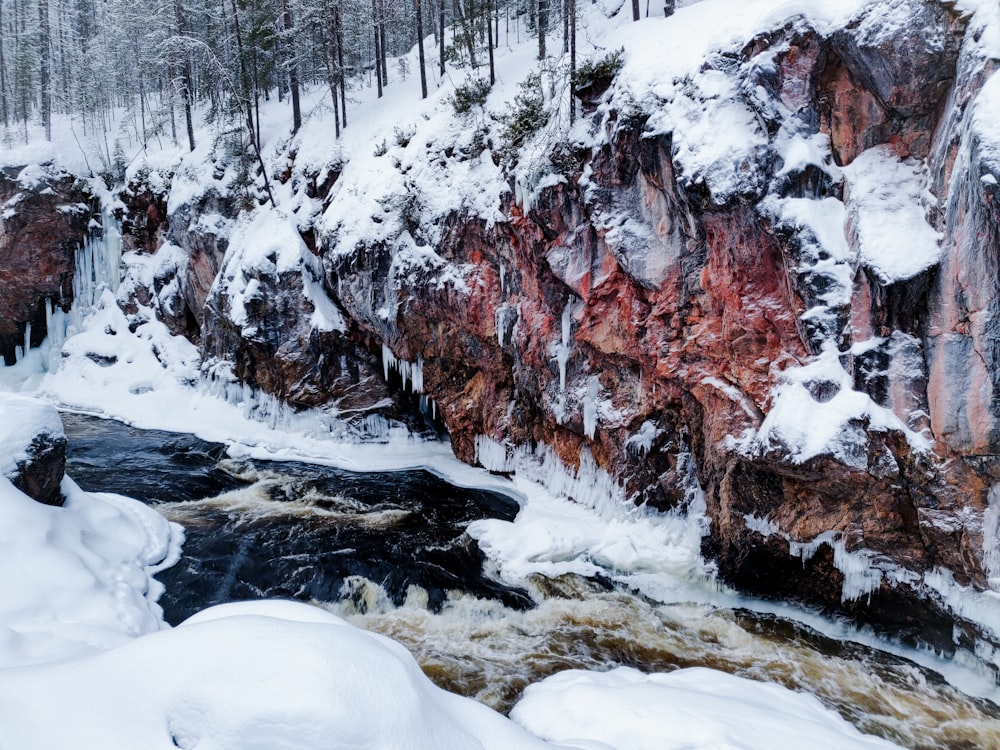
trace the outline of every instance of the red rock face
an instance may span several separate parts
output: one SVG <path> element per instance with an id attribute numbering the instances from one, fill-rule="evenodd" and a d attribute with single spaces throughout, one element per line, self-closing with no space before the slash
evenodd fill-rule
<path id="1" fill-rule="evenodd" d="M 72 302 L 72 280 L 75 270 L 75 252 L 85 239 L 92 213 L 90 193 L 69 174 L 47 171 L 37 180 L 18 181 L 18 169 L 0 172 L 0 211 L 4 212 L 0 226 L 0 357 L 13 365 L 15 346 L 23 346 L 26 323 L 31 325 L 31 345 L 36 346 L 47 336 L 45 307 L 48 303 L 67 311 Z"/>
<path id="2" fill-rule="evenodd" d="M 383 299 L 377 248 L 363 264 L 328 266 L 328 288 L 373 288 L 376 302 L 358 305 L 359 293 L 347 297 L 347 313 L 402 358 L 423 361 L 425 390 L 437 402 L 459 458 L 474 462 L 477 435 L 516 445 L 545 443 L 571 468 L 585 451 L 623 483 L 636 501 L 667 509 L 684 498 L 682 464 L 693 457 L 712 523 L 704 551 L 719 562 L 723 577 L 748 590 L 823 604 L 944 649 L 952 648 L 952 621 L 933 600 L 884 580 L 865 597 L 841 599 L 845 579 L 822 544 L 806 564 L 790 547 L 833 531 L 846 549 L 919 574 L 938 566 L 948 567 L 964 583 L 985 586 L 977 525 L 962 522 L 963 513 L 982 513 L 994 470 L 957 460 L 947 439 L 932 456 L 917 455 L 900 433 L 869 431 L 867 453 L 850 466 L 824 455 L 799 464 L 777 449 L 762 455 L 741 454 L 726 437 L 760 425 L 784 368 L 808 362 L 823 341 L 833 341 L 855 373 L 855 385 L 917 429 L 928 426 L 925 411 L 961 412 L 951 403 L 940 406 L 926 379 L 944 382 L 922 359 L 932 277 L 929 273 L 888 285 L 860 268 L 842 306 L 830 308 L 826 329 L 804 324 L 803 313 L 823 300 L 830 282 L 808 270 L 799 229 L 777 228 L 752 199 L 740 198 L 720 207 L 677 179 L 670 136 L 643 138 L 643 122 L 617 126 L 607 145 L 581 157 L 588 169 L 590 199 L 577 186 L 580 171 L 537 196 L 532 208 L 506 205 L 507 223 L 488 228 L 459 214 L 452 216 L 437 253 L 463 270 L 466 292 L 418 275 L 392 281 L 395 316 L 379 322 L 373 313 Z M 875 144 L 889 144 L 900 158 L 926 157 L 957 58 L 957 22 L 945 12 L 919 6 L 943 39 L 940 49 L 919 48 L 912 66 L 903 53 L 918 44 L 904 28 L 885 39 L 863 22 L 832 40 L 795 27 L 757 41 L 744 54 L 773 50 L 778 69 L 764 83 L 785 109 L 830 137 L 835 162 L 846 165 Z M 805 173 L 771 184 L 777 196 L 838 192 L 824 177 Z M 613 210 L 647 227 L 641 241 L 607 229 Z M 869 353 L 849 354 L 850 344 L 878 336 L 887 342 Z M 648 426 L 649 450 L 633 451 L 628 440 Z M 751 527 L 750 518 L 767 519 L 781 532 L 768 536 Z M 981 228 L 992 220 L 985 214 L 957 224 Z M 818 384 L 815 399 L 830 398 Z"/>

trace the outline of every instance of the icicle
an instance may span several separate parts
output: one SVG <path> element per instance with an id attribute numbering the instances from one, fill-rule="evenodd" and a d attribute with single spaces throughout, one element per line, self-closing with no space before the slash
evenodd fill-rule
<path id="1" fill-rule="evenodd" d="M 852 552 L 847 551 L 845 540 L 838 531 L 826 531 L 808 542 L 797 542 L 789 539 L 789 555 L 799 557 L 804 563 L 811 559 L 824 543 L 834 551 L 834 565 L 843 575 L 841 602 L 853 601 L 870 594 L 880 586 L 884 577 L 884 571 L 874 565 L 878 557 L 870 550 L 862 549 Z"/>
<path id="2" fill-rule="evenodd" d="M 29 320 L 25 325 L 24 341 L 23 348 L 24 353 L 26 353 L 30 350 L 31 346 L 31 324 Z"/>
<path id="3" fill-rule="evenodd" d="M 983 517 L 983 566 L 988 575 L 988 584 L 991 590 L 1000 592 L 1000 485 L 994 485 L 988 495 L 988 505 Z"/>
<path id="4" fill-rule="evenodd" d="M 571 350 L 570 348 L 571 326 L 572 302 L 570 298 L 567 302 L 562 314 L 562 335 L 561 344 L 557 352 L 557 359 L 559 367 L 560 377 L 560 391 L 564 393 L 566 388 L 567 370 L 567 365 Z"/>
<path id="5" fill-rule="evenodd" d="M 423 360 L 420 356 L 415 363 L 397 358 L 387 346 L 382 344 L 382 357 L 384 377 L 388 382 L 390 372 L 397 372 L 402 380 L 403 390 L 409 389 L 413 394 L 423 394 Z"/>
<path id="6" fill-rule="evenodd" d="M 505 274 L 505 268 L 502 260 L 498 261 L 499 269 L 499 277 L 501 293 L 506 293 Z"/>
<path id="7" fill-rule="evenodd" d="M 81 330 L 84 319 L 97 305 L 106 288 L 116 295 L 121 281 L 120 271 L 122 254 L 121 234 L 117 221 L 111 212 L 106 210 L 103 215 L 101 236 L 89 236 L 76 253 L 76 273 L 73 280 L 74 301 L 70 314 L 70 325 L 77 331 Z"/>
<path id="8" fill-rule="evenodd" d="M 423 358 L 419 356 L 417 362 L 413 364 L 412 371 L 412 384 L 413 392 L 418 394 L 423 393 Z"/>
<path id="9" fill-rule="evenodd" d="M 584 431 L 589 440 L 595 437 L 598 415 L 597 401 L 600 389 L 599 379 L 596 376 L 591 378 L 588 386 L 587 393 L 583 405 L 583 419 Z"/>
<path id="10" fill-rule="evenodd" d="M 383 342 L 382 347 L 382 360 L 385 380 L 388 382 L 390 370 L 396 369 L 397 360 L 393 352 Z"/>

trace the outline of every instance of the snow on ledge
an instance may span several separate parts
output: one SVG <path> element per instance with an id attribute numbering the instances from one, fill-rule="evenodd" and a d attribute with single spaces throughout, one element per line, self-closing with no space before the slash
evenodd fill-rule
<path id="1" fill-rule="evenodd" d="M 863 152 L 849 166 L 844 167 L 848 233 L 852 236 L 861 263 L 875 272 L 884 283 L 906 280 L 937 264 L 941 254 L 940 242 L 942 235 L 931 227 L 926 218 L 926 206 L 936 201 L 929 191 L 927 176 L 921 163 L 914 161 L 901 162 L 888 146 L 877 146 Z"/>
<path id="2" fill-rule="evenodd" d="M 783 374 L 784 382 L 775 388 L 771 407 L 758 430 L 746 432 L 740 439 L 731 438 L 731 447 L 747 455 L 758 455 L 772 451 L 782 451 L 793 463 L 802 463 L 819 455 L 829 455 L 848 466 L 861 470 L 868 469 L 868 431 L 898 431 L 904 434 L 912 449 L 920 451 L 930 450 L 932 444 L 925 436 L 910 429 L 890 410 L 875 403 L 867 394 L 853 389 L 852 379 L 840 364 L 840 353 L 831 344 L 809 364 L 786 369 Z"/>

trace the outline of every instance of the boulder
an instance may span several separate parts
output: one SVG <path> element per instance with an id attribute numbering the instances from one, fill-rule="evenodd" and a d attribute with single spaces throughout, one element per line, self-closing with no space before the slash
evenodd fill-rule
<path id="1" fill-rule="evenodd" d="M 37 501 L 49 505 L 62 505 L 63 499 L 60 487 L 65 471 L 67 441 L 58 411 L 52 405 L 36 399 L 10 394 L 0 394 L 0 472 L 23 492 Z"/>

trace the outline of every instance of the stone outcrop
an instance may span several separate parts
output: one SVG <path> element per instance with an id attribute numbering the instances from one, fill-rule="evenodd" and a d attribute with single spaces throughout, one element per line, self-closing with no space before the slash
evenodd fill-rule
<path id="1" fill-rule="evenodd" d="M 24 168 L 5 168 L 0 171 L 0 324 L 0 358 L 9 365 L 14 363 L 16 347 L 24 347 L 27 332 L 31 346 L 38 346 L 47 335 L 46 306 L 68 311 L 73 300 L 73 278 L 76 268 L 75 253 L 90 232 L 93 198 L 86 186 L 67 173 L 44 165 Z"/>
<path id="2" fill-rule="evenodd" d="M 65 469 L 67 441 L 59 415 L 55 408 L 39 400 L 0 393 L 0 472 L 24 493 L 41 503 L 51 505 L 62 505 L 63 497 L 60 488 Z"/>

